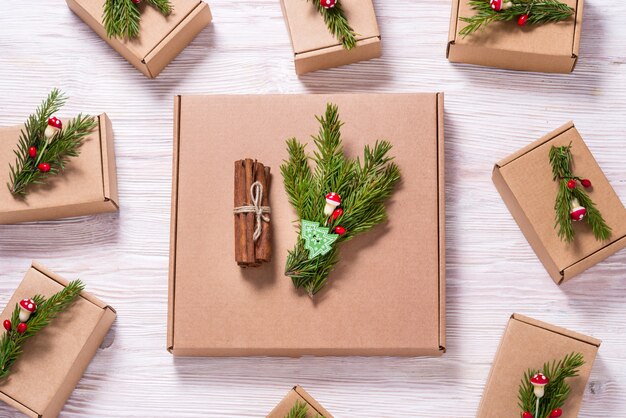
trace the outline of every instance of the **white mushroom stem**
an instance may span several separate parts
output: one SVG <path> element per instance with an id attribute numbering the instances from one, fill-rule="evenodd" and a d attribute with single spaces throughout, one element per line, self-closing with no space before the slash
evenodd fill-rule
<path id="1" fill-rule="evenodd" d="M 27 322 L 31 315 L 31 312 L 22 308 L 20 308 L 19 318 L 21 322 Z"/>

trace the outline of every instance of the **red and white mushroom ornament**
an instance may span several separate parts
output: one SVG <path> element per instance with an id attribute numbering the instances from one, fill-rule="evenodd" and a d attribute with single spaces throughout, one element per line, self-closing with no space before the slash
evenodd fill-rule
<path id="1" fill-rule="evenodd" d="M 570 211 L 570 216 L 572 221 L 582 221 L 585 216 L 587 211 L 585 207 L 581 206 L 579 202 L 575 197 L 572 201 L 572 208 Z"/>
<path id="2" fill-rule="evenodd" d="M 48 124 L 44 132 L 44 136 L 48 139 L 49 139 L 53 138 L 56 134 L 62 130 L 62 124 L 61 120 L 55 117 L 52 117 L 48 119 Z"/>
<path id="3" fill-rule="evenodd" d="M 320 0 L 320 4 L 323 8 L 328 9 L 335 7 L 337 0 Z"/>
<path id="4" fill-rule="evenodd" d="M 505 10 L 513 6 L 513 4 L 511 1 L 497 0 L 490 0 L 490 6 L 492 10 L 497 11 Z"/>
<path id="5" fill-rule="evenodd" d="M 331 215 L 336 208 L 341 204 L 341 198 L 338 194 L 334 192 L 331 192 L 326 195 L 326 204 L 324 210 L 324 214 L 327 216 L 331 216 Z"/>
<path id="6" fill-rule="evenodd" d="M 30 318 L 31 314 L 35 312 L 37 308 L 36 303 L 32 299 L 26 298 L 19 302 L 20 310 L 19 317 L 20 321 L 24 323 Z"/>
<path id="7" fill-rule="evenodd" d="M 545 386 L 549 383 L 549 379 L 545 375 L 541 373 L 537 373 L 530 379 L 530 383 L 534 386 L 534 393 L 536 397 L 536 408 L 535 415 L 538 416 L 540 399 L 544 396 L 545 390 Z"/>

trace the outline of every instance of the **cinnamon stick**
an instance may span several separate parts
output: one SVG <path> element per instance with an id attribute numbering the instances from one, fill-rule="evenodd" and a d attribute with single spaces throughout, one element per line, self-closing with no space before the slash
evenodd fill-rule
<path id="1" fill-rule="evenodd" d="M 255 265 L 256 263 L 254 239 L 253 238 L 255 226 L 255 212 L 249 212 L 244 214 L 245 224 L 246 250 L 244 258 L 244 262 L 250 265 Z M 249 159 L 244 159 L 245 177 L 245 205 L 252 205 L 252 198 L 250 193 L 250 189 L 255 180 L 254 178 L 256 161 Z"/>
<path id="2" fill-rule="evenodd" d="M 270 222 L 263 221 L 262 225 L 261 234 L 255 245 L 255 253 L 257 262 L 267 262 L 271 261 L 271 231 Z M 261 164 L 258 164 L 257 171 L 257 179 L 261 184 L 263 188 L 263 196 L 261 204 L 263 206 L 269 206 L 270 183 L 271 179 L 270 174 L 270 167 L 265 167 Z M 266 212 L 265 217 L 270 218 L 271 214 Z"/>
<path id="3" fill-rule="evenodd" d="M 245 214 L 234 214 L 235 232 L 235 260 L 240 265 L 245 266 L 245 257 L 247 253 L 246 246 Z M 244 160 L 239 160 L 235 162 L 234 179 L 234 207 L 236 208 L 245 205 L 246 197 Z"/>

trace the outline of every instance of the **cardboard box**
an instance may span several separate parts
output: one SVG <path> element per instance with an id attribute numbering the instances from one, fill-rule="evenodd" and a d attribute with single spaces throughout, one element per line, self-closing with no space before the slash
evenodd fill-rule
<path id="1" fill-rule="evenodd" d="M 23 353 L 13 366 L 12 372 L 0 386 L 0 399 L 28 416 L 32 418 L 52 418 L 58 416 L 95 354 L 115 319 L 116 313 L 112 308 L 84 290 L 70 307 L 59 315 L 45 328 L 24 343 Z M 24 298 L 39 294 L 48 297 L 60 291 L 69 282 L 34 262 L 1 314 L 2 320 L 9 318 L 17 302 Z"/>
<path id="2" fill-rule="evenodd" d="M 626 246 L 626 210 L 572 122 L 570 122 L 497 163 L 494 168 L 492 178 L 506 205 L 528 241 L 550 275 L 557 284 L 561 284 Z M 608 241 L 597 241 L 586 222 L 574 222 L 575 242 L 567 243 L 559 239 L 555 226 L 555 216 L 554 205 L 558 189 L 558 183 L 552 180 L 549 152 L 551 146 L 563 146 L 571 143 L 575 174 L 591 180 L 594 187 L 587 191 L 608 224 L 612 229 L 612 235 Z"/>
<path id="3" fill-rule="evenodd" d="M 566 380 L 572 390 L 563 407 L 564 417 L 577 417 L 580 409 L 583 395 L 601 341 L 584 335 L 518 314 L 513 314 L 506 328 L 495 357 L 478 411 L 477 418 L 520 417 L 517 397 L 519 385 L 528 368 L 542 369 L 544 363 L 560 359 L 573 352 L 578 352 L 584 355 L 585 364 L 580 368 L 579 375 Z"/>
<path id="4" fill-rule="evenodd" d="M 322 69 L 326 69 L 370 59 L 380 57 L 381 53 L 380 35 L 372 0 L 341 0 L 341 4 L 349 22 L 357 35 L 357 46 L 350 50 L 344 49 L 340 42 L 330 33 L 321 15 L 310 1 L 302 0 L 281 0 L 283 13 L 290 36 L 294 55 L 295 68 L 298 75 Z"/>
<path id="5" fill-rule="evenodd" d="M 583 15 L 583 0 L 561 0 L 576 10 L 574 16 L 567 21 L 537 25 L 529 25 L 520 29 L 516 21 L 491 23 L 486 27 L 464 38 L 459 35 L 459 31 L 468 24 L 459 20 L 459 17 L 472 17 L 476 12 L 469 6 L 469 0 L 453 0 L 447 52 L 447 56 L 450 61 L 516 70 L 557 73 L 572 73 L 578 59 Z"/>
<path id="6" fill-rule="evenodd" d="M 112 127 L 111 122 L 105 113 L 98 116 L 98 126 L 86 139 L 80 149 L 80 155 L 71 159 L 64 172 L 49 178 L 46 185 L 34 185 L 30 187 L 28 195 L 24 198 L 14 197 L 6 186 L 10 177 L 9 164 L 15 164 L 15 151 L 23 125 L 0 129 L 0 224 L 10 224 L 22 222 L 48 220 L 107 212 L 114 212 L 118 210 L 118 197 Z"/>
<path id="7" fill-rule="evenodd" d="M 76 14 L 113 48 L 117 51 L 130 63 L 149 78 L 155 78 L 211 21 L 211 13 L 207 4 L 200 0 L 171 0 L 173 7 L 173 12 L 167 17 L 145 2 L 138 6 L 141 10 L 140 35 L 136 38 L 129 40 L 108 37 L 102 22 L 104 0 L 66 0 L 67 5 Z"/>
<path id="8" fill-rule="evenodd" d="M 270 413 L 266 418 L 285 418 L 296 403 L 299 402 L 307 404 L 309 408 L 307 415 L 307 418 L 313 418 L 317 415 L 321 415 L 325 418 L 333 418 L 333 416 L 327 411 L 312 397 L 300 386 L 295 386 Z"/>
<path id="9" fill-rule="evenodd" d="M 175 99 L 175 136 L 169 291 L 168 348 L 174 355 L 221 356 L 272 355 L 279 356 L 322 355 L 440 355 L 445 349 L 445 255 L 443 99 L 442 94 L 338 94 L 334 95 L 183 96 Z M 303 292 L 296 291 L 290 279 L 283 274 L 287 253 L 299 237 L 292 223 L 297 218 L 283 188 L 279 165 L 287 158 L 286 139 L 295 136 L 305 142 L 320 129 L 315 116 L 323 114 L 328 102 L 337 103 L 343 123 L 342 136 L 346 153 L 353 156 L 361 154 L 364 146 L 384 137 L 394 143 L 392 154 L 402 170 L 403 180 L 388 205 L 389 221 L 341 246 L 339 263 L 325 288 L 312 300 Z M 233 162 L 245 156 L 257 158 L 271 168 L 273 174 L 271 192 L 273 248 L 273 261 L 255 269 L 242 269 L 234 262 L 233 205 Z"/>

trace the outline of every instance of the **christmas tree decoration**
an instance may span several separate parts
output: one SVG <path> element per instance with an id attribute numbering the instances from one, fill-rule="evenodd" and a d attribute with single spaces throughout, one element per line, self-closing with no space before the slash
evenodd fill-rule
<path id="1" fill-rule="evenodd" d="M 344 11 L 341 6 L 340 0 L 306 0 L 313 3 L 320 14 L 321 14 L 328 29 L 341 43 L 344 49 L 348 50 L 353 49 L 356 45 L 356 34 L 350 25 Z"/>
<path id="2" fill-rule="evenodd" d="M 9 189 L 14 196 L 23 197 L 27 195 L 29 186 L 35 184 L 44 184 L 50 176 L 59 174 L 65 167 L 70 157 L 75 157 L 79 155 L 79 149 L 85 138 L 97 125 L 97 118 L 80 114 L 69 122 L 63 130 L 61 121 L 51 115 L 59 111 L 67 99 L 59 90 L 54 89 L 36 111 L 36 112 L 28 117 L 24 128 L 21 132 L 17 148 L 15 152 L 17 157 L 15 165 L 10 165 L 10 178 Z"/>
<path id="3" fill-rule="evenodd" d="M 317 118 L 321 126 L 318 136 L 313 137 L 317 150 L 312 158 L 305 153 L 305 145 L 294 138 L 287 141 L 289 158 L 281 167 L 285 189 L 300 221 L 300 236 L 294 248 L 289 252 L 284 273 L 291 278 L 296 288 L 304 288 L 311 298 L 326 284 L 329 275 L 339 260 L 337 245 L 371 229 L 387 219 L 385 206 L 400 178 L 400 170 L 389 155 L 392 145 L 387 141 L 377 141 L 374 147 L 365 146 L 363 159 L 350 159 L 344 156 L 340 130 L 342 125 L 336 105 L 328 104 L 324 116 Z M 341 217 L 342 229 L 337 230 L 336 219 L 329 219 L 338 204 L 337 199 L 341 203 L 343 211 Z M 309 165 L 310 159 L 316 165 L 313 170 Z M 325 211 L 327 205 L 333 208 Z M 328 233 L 333 230 L 338 233 Z"/>
<path id="4" fill-rule="evenodd" d="M 22 352 L 22 346 L 24 342 L 44 328 L 60 313 L 66 310 L 79 295 L 84 288 L 82 281 L 77 280 L 71 282 L 59 292 L 47 299 L 40 295 L 36 295 L 31 298 L 24 299 L 15 306 L 10 320 L 5 320 L 3 325 L 7 330 L 0 339 L 0 379 L 6 378 L 11 372 L 11 368 Z M 14 328 L 12 324 L 18 324 Z"/>
<path id="5" fill-rule="evenodd" d="M 579 370 L 585 363 L 583 355 L 579 353 L 570 353 L 561 360 L 544 363 L 542 370 L 528 369 L 525 373 L 518 390 L 519 407 L 523 418 L 558 418 L 562 413 L 561 409 L 570 394 L 570 387 L 565 379 L 577 376 Z M 535 411 L 533 415 L 530 411 Z"/>
<path id="6" fill-rule="evenodd" d="M 563 241 L 570 242 L 574 241 L 575 233 L 572 222 L 585 220 L 591 226 L 595 239 L 601 242 L 610 238 L 611 230 L 591 199 L 583 189 L 576 187 L 577 182 L 591 186 L 591 182 L 587 179 L 582 179 L 573 175 L 571 168 L 573 159 L 570 146 L 552 146 L 549 153 L 550 164 L 552 168 L 553 180 L 559 182 L 559 187 L 554 208 L 556 213 L 555 218 L 558 235 Z"/>
<path id="7" fill-rule="evenodd" d="M 470 0 L 469 3 L 472 9 L 476 11 L 475 15 L 471 17 L 460 17 L 461 21 L 469 24 L 458 32 L 463 38 L 485 27 L 493 22 L 502 21 L 509 21 L 516 20 L 519 26 L 524 26 L 527 24 L 542 24 L 558 22 L 569 19 L 574 15 L 575 11 L 572 7 L 557 0 L 517 0 L 505 3 L 501 0 Z"/>
<path id="8" fill-rule="evenodd" d="M 140 30 L 140 21 L 141 17 L 140 6 L 141 0 L 105 0 L 103 14 L 103 24 L 109 38 L 117 37 L 127 39 L 132 39 L 138 37 Z M 146 3 L 154 7 L 166 17 L 172 12 L 173 8 L 170 0 L 146 0 Z"/>

